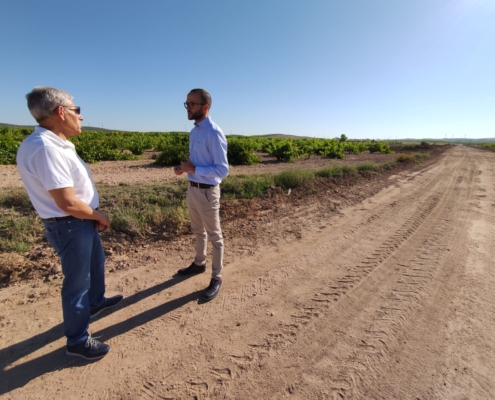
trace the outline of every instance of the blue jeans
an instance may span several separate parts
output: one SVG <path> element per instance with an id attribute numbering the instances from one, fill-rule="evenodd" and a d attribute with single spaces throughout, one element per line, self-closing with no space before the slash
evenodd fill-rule
<path id="1" fill-rule="evenodd" d="M 61 293 L 64 324 L 64 332 L 67 339 L 67 345 L 72 346 L 84 343 L 88 337 L 88 329 L 90 317 L 90 309 L 97 307 L 104 302 L 105 283 L 104 278 L 104 271 L 105 257 L 99 233 L 94 227 L 94 220 L 84 220 L 71 217 L 52 221 L 42 220 L 46 230 L 44 234 L 49 242 L 60 257 L 64 279 Z"/>

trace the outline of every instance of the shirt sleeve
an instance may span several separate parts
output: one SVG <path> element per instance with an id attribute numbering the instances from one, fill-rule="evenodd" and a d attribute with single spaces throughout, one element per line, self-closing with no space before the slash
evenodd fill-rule
<path id="1" fill-rule="evenodd" d="M 64 157 L 60 155 L 58 149 L 51 147 L 43 147 L 33 154 L 30 161 L 31 167 L 31 172 L 36 176 L 47 191 L 55 189 L 70 187 L 74 187 L 74 183 L 70 171 L 70 165 Z"/>
<path id="2" fill-rule="evenodd" d="M 213 161 L 212 165 L 206 166 L 196 166 L 195 170 L 195 174 L 213 178 L 216 177 L 222 179 L 228 175 L 229 167 L 227 156 L 227 140 L 221 131 L 214 130 L 209 133 L 207 145 Z"/>

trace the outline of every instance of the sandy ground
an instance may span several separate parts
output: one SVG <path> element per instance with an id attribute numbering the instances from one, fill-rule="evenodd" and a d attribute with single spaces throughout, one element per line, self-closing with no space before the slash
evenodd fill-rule
<path id="1" fill-rule="evenodd" d="M 261 202 L 240 202 L 226 206 L 224 227 L 226 244 L 224 284 L 217 299 L 203 305 L 200 298 L 209 281 L 208 273 L 186 279 L 175 277 L 176 269 L 190 264 L 193 239 L 189 235 L 173 243 L 125 243 L 125 251 L 112 249 L 108 265 L 126 265 L 107 274 L 107 294 L 123 293 L 126 297 L 122 305 L 91 322 L 90 330 L 113 348 L 104 359 L 91 363 L 65 356 L 58 282 L 33 281 L 0 289 L 0 397 L 10 399 L 84 398 L 97 399 L 492 399 L 495 392 L 495 276 L 493 272 L 495 228 L 495 154 L 458 145 L 421 166 L 380 179 L 371 177 L 346 188 L 322 187 L 316 196 L 304 197 L 277 193 Z M 230 218 L 229 208 L 243 211 L 237 219 Z M 98 171 L 92 166 L 97 182 Z"/>

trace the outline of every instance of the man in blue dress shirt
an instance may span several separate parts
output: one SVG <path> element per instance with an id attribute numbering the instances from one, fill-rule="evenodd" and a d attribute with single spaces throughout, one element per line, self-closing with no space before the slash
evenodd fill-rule
<path id="1" fill-rule="evenodd" d="M 195 236 L 195 258 L 190 267 L 179 269 L 178 274 L 183 275 L 190 275 L 205 272 L 206 268 L 207 242 L 208 237 L 213 245 L 213 257 L 211 281 L 204 295 L 204 300 L 208 301 L 217 296 L 222 283 L 224 244 L 219 215 L 220 203 L 220 182 L 228 175 L 229 167 L 227 156 L 227 140 L 220 127 L 213 122 L 209 116 L 209 111 L 211 107 L 211 95 L 203 89 L 193 89 L 189 93 L 184 104 L 187 111 L 188 119 L 196 121 L 190 134 L 189 151 L 189 157 L 178 166 L 173 168 L 177 176 L 187 172 L 189 182 L 187 194 L 187 204 L 190 216 L 192 232 Z"/>

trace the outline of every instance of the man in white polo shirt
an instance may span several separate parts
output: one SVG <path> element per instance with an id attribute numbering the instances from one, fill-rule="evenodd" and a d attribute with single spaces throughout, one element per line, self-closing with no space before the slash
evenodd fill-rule
<path id="1" fill-rule="evenodd" d="M 39 124 L 31 135 L 22 142 L 17 152 L 17 165 L 22 180 L 32 203 L 42 220 L 45 230 L 45 236 L 60 257 L 64 276 L 62 291 L 62 305 L 64 321 L 64 332 L 67 338 L 67 354 L 90 360 L 100 359 L 110 351 L 111 347 L 91 337 L 88 332 L 89 320 L 104 310 L 117 305 L 123 298 L 122 294 L 108 298 L 104 297 L 105 289 L 104 269 L 105 257 L 99 234 L 110 226 L 110 221 L 107 215 L 98 210 L 99 198 L 89 168 L 76 153 L 74 145 L 66 139 L 82 133 L 80 108 L 74 105 L 71 95 L 61 90 L 47 87 L 36 87 L 26 95 L 29 111 Z"/>

